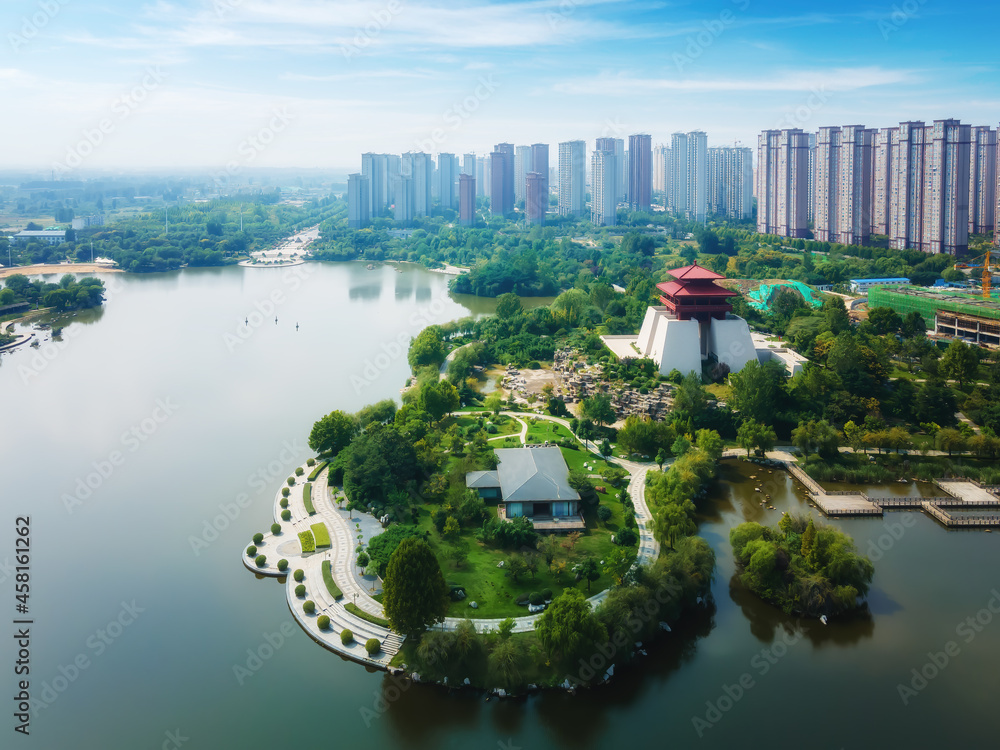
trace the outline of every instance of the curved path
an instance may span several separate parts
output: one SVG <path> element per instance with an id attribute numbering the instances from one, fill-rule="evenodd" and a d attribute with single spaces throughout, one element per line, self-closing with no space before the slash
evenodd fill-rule
<path id="1" fill-rule="evenodd" d="M 281 489 L 275 495 L 273 516 L 283 526 L 278 535 L 266 533 L 257 553 L 267 556 L 266 565 L 257 567 L 241 548 L 242 563 L 252 572 L 272 576 L 286 576 L 286 599 L 293 616 L 312 638 L 329 649 L 360 662 L 385 669 L 406 638 L 347 611 L 344 605 L 354 603 L 360 609 L 376 617 L 384 617 L 383 608 L 356 576 L 353 564 L 357 530 L 348 512 L 336 507 L 337 489 L 328 487 L 327 472 L 323 471 L 312 484 L 311 496 L 316 513 L 310 516 L 304 505 L 303 488 L 308 482 L 301 476 L 290 489 L 289 498 L 290 522 L 280 521 Z M 635 566 L 652 563 L 658 555 L 660 547 L 650 529 L 651 516 L 644 497 L 646 472 L 656 465 L 616 459 L 631 475 L 628 489 L 634 504 L 641 539 Z M 324 523 L 330 533 L 332 548 L 306 554 L 301 552 L 297 534 L 317 523 Z M 497 628 L 504 618 L 462 618 L 448 617 L 434 628 L 447 631 L 453 630 L 466 619 L 471 619 L 480 633 Z M 336 601 L 328 591 L 322 576 L 322 563 L 330 560 L 332 578 L 344 595 Z M 514 632 L 531 632 L 540 613 L 514 618 Z M 304 573 L 305 597 L 299 598 L 294 593 L 297 583 L 289 573 L 301 568 Z M 378 638 L 383 645 L 382 651 L 370 657 L 362 646 L 368 638 Z M 523 424 L 519 436 L 524 444 L 529 427 L 518 412 L 502 412 Z M 340 632 L 349 628 L 355 636 L 354 642 L 346 646 L 341 643 Z M 608 595 L 606 589 L 588 598 L 595 607 Z M 316 606 L 314 614 L 306 614 L 301 607 L 305 600 L 313 600 Z M 330 617 L 330 628 L 321 631 L 317 622 L 319 615 Z M 568 420 L 546 415 L 533 416 L 555 422 L 569 428 Z M 282 573 L 276 566 L 279 559 L 288 559 L 288 569 Z M 601 454 L 588 445 L 588 450 L 596 455 Z M 313 468 L 303 465 L 304 473 L 310 472 Z"/>

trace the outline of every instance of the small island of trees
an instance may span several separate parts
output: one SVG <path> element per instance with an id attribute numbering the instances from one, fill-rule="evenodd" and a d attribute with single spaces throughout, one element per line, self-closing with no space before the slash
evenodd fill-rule
<path id="1" fill-rule="evenodd" d="M 739 571 L 739 580 L 754 593 L 788 613 L 800 614 L 811 617 L 830 616 L 856 610 L 868 591 L 874 572 L 873 564 L 867 557 L 858 554 L 853 541 L 848 535 L 828 525 L 816 525 L 812 519 L 785 514 L 775 529 L 751 522 L 743 523 L 730 531 L 730 541 Z"/>

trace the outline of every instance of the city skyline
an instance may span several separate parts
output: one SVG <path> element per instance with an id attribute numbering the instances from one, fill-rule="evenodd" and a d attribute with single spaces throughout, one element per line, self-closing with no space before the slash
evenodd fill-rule
<path id="1" fill-rule="evenodd" d="M 238 174 L 257 168 L 292 167 L 356 171 L 356 154 L 364 151 L 480 153 L 496 142 L 552 144 L 593 134 L 622 138 L 631 133 L 649 132 L 658 144 L 672 132 L 712 132 L 714 144 L 753 147 L 761 130 L 857 122 L 885 128 L 901 120 L 950 118 L 995 126 L 999 100 L 989 46 L 970 43 L 967 19 L 986 3 L 967 3 L 956 9 L 914 1 L 912 11 L 846 1 L 833 12 L 803 12 L 799 5 L 779 1 L 762 8 L 745 0 L 679 5 L 606 0 L 470 3 L 454 7 L 396 0 L 375 4 L 297 0 L 279 5 L 252 0 L 163 0 L 136 7 L 123 1 L 53 3 L 47 5 L 21 5 L 3 13 L 9 53 L 0 72 L 0 87 L 24 115 L 5 119 L 4 132 L 13 144 L 4 167 L 75 174 L 111 169 L 201 168 Z"/>

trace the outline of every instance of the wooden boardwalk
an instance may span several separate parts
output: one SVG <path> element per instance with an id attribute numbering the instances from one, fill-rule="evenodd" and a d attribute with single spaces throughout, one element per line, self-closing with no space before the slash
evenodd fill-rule
<path id="1" fill-rule="evenodd" d="M 871 497 L 861 492 L 827 491 L 794 463 L 786 463 L 787 470 L 806 487 L 810 499 L 827 517 L 864 516 L 883 516 L 885 509 L 902 510 L 907 509 L 922 510 L 947 528 L 979 528 L 1000 527 L 1000 513 L 983 513 L 984 510 L 1000 509 L 1000 497 L 995 486 L 986 486 L 968 479 L 941 479 L 934 482 L 945 494 L 934 497 Z M 972 515 L 966 511 L 978 511 Z"/>

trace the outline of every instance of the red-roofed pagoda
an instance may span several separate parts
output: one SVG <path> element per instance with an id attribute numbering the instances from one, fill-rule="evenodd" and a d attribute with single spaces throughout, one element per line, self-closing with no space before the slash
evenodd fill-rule
<path id="1" fill-rule="evenodd" d="M 695 264 L 667 271 L 675 280 L 659 284 L 657 287 L 662 293 L 660 297 L 661 302 L 678 320 L 691 320 L 706 321 L 710 319 L 725 320 L 728 313 L 732 312 L 732 306 L 728 301 L 729 297 L 738 296 L 738 292 L 732 291 L 718 285 L 714 281 L 725 277 L 695 263 Z"/>

